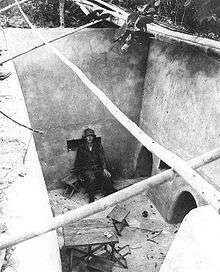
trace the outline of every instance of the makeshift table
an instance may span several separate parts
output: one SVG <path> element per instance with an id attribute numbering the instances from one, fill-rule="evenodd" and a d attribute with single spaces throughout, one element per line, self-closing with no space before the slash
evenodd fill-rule
<path id="1" fill-rule="evenodd" d="M 106 218 L 101 218 L 97 219 L 86 219 L 66 225 L 63 229 L 64 235 L 64 246 L 70 250 L 70 271 L 72 270 L 74 254 L 74 252 L 78 254 L 78 259 L 86 262 L 87 264 L 94 257 L 99 255 L 101 250 L 107 253 L 105 258 L 107 258 L 122 265 L 125 268 L 127 268 L 127 264 L 126 260 L 123 255 L 120 254 L 120 249 L 116 249 L 115 245 L 119 242 L 118 238 L 115 232 L 114 226 L 111 220 Z"/>

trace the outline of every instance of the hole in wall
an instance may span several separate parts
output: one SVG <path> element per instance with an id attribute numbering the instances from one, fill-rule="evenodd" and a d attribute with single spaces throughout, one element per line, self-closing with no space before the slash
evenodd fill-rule
<path id="1" fill-rule="evenodd" d="M 172 214 L 170 219 L 170 223 L 174 224 L 182 222 L 182 221 L 187 214 L 193 209 L 197 207 L 196 201 L 191 193 L 187 191 L 183 191 L 178 197 L 173 206 L 172 210 Z"/>
<path id="2" fill-rule="evenodd" d="M 153 160 L 153 158 L 152 154 L 146 147 L 142 146 L 138 156 L 135 173 L 135 177 L 150 177 L 152 172 Z"/>

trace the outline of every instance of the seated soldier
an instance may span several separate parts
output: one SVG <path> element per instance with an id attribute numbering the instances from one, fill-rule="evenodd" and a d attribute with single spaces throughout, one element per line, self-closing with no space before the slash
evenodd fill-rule
<path id="1" fill-rule="evenodd" d="M 84 130 L 83 140 L 84 138 L 85 140 L 78 148 L 74 168 L 85 182 L 84 186 L 89 196 L 89 201 L 90 203 L 94 201 L 94 196 L 96 192 L 97 186 L 105 196 L 106 196 L 114 192 L 114 189 L 110 177 L 112 176 L 109 172 L 106 167 L 106 160 L 104 152 L 102 145 L 95 140 L 96 136 L 93 129 L 88 128 Z"/>

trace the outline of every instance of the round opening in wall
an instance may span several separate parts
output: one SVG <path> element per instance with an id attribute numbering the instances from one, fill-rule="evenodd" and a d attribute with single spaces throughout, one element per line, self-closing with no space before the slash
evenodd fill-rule
<path id="1" fill-rule="evenodd" d="M 193 209 L 197 207 L 196 201 L 191 193 L 187 191 L 183 191 L 177 198 L 174 204 L 171 212 L 172 212 L 169 222 L 174 224 L 182 222 L 182 221 L 187 214 Z"/>

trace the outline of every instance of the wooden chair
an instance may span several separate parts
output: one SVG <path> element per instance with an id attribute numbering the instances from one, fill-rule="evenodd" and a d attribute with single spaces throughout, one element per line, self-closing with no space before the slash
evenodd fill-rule
<path id="1" fill-rule="evenodd" d="M 112 219 L 113 224 L 118 235 L 121 236 L 121 233 L 124 228 L 125 227 L 129 225 L 126 219 L 130 211 L 127 211 L 125 207 L 124 206 L 116 205 L 112 211 L 107 215 L 107 219 L 108 218 Z"/>
<path id="2" fill-rule="evenodd" d="M 79 139 L 77 139 L 67 140 L 67 150 L 70 151 L 76 151 L 78 147 L 84 143 L 85 143 L 85 139 L 83 138 Z M 101 144 L 101 137 L 95 137 L 94 140 L 96 142 L 100 144 Z"/>
<path id="3" fill-rule="evenodd" d="M 79 190 L 81 186 L 82 180 L 80 180 L 77 176 L 73 175 L 69 175 L 62 180 L 66 185 L 67 186 L 64 192 L 64 196 L 66 196 L 70 198 L 72 197 L 75 192 L 79 191 Z"/>

